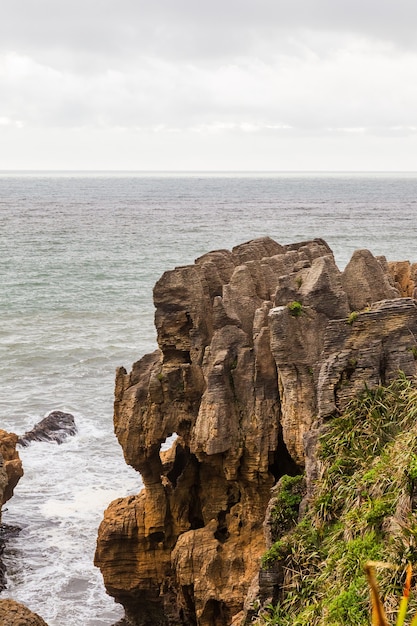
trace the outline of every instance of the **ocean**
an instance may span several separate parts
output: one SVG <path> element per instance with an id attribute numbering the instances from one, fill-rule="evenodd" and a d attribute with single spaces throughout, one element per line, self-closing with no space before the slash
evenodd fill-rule
<path id="1" fill-rule="evenodd" d="M 13 597 L 41 615 L 50 626 L 112 626 L 124 613 L 105 592 L 100 572 L 92 566 L 97 532 L 105 508 L 114 498 L 138 492 L 142 486 L 140 475 L 126 465 L 112 429 L 113 384 L 116 366 L 123 365 L 129 370 L 132 363 L 156 347 L 152 297 L 152 286 L 165 270 L 190 263 L 209 250 L 227 248 L 265 234 L 284 244 L 322 236 L 333 250 L 341 270 L 355 249 L 366 248 L 391 260 L 417 260 L 417 174 L 409 173 L 302 173 L 162 173 L 0 172 L 0 411 L 0 428 L 22 434 L 52 410 L 71 412 L 76 418 L 79 433 L 61 445 L 37 443 L 19 451 L 26 471 L 4 511 L 3 524 L 21 527 L 20 533 L 9 539 L 4 556 L 8 572 L 7 588 L 0 598 Z"/>

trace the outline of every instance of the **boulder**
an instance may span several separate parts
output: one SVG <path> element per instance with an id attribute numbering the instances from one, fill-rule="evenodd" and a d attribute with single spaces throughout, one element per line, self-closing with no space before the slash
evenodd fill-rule
<path id="1" fill-rule="evenodd" d="M 32 612 L 24 605 L 9 599 L 0 600 L 0 624 L 3 626 L 48 626 L 44 620 L 38 615 Z"/>
<path id="2" fill-rule="evenodd" d="M 48 416 L 44 418 L 29 431 L 18 438 L 18 443 L 25 447 L 34 441 L 55 442 L 58 444 L 62 444 L 68 436 L 72 436 L 76 434 L 77 430 L 74 417 L 72 414 L 59 411 L 52 411 Z"/>

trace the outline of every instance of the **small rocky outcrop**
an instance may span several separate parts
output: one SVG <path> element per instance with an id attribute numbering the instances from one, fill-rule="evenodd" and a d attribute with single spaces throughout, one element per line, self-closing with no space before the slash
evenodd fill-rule
<path id="1" fill-rule="evenodd" d="M 48 626 L 44 620 L 37 614 L 32 612 L 25 606 L 10 599 L 3 600 L 0 600 L 0 624 L 3 626 Z"/>
<path id="2" fill-rule="evenodd" d="M 53 442 L 61 444 L 65 441 L 67 437 L 75 435 L 78 432 L 73 414 L 55 410 L 45 417 L 30 430 L 18 438 L 18 443 L 26 448 L 32 441 Z"/>
<path id="3" fill-rule="evenodd" d="M 208 253 L 191 265 L 165 272 L 154 288 L 155 318 L 159 349 L 136 362 L 129 373 L 121 367 L 116 376 L 114 426 L 127 463 L 141 473 L 145 487 L 139 495 L 116 500 L 108 507 L 99 531 L 95 561 L 102 571 L 107 591 L 125 607 L 125 623 L 134 626 L 157 625 L 224 626 L 250 623 L 250 603 L 257 597 L 267 597 L 272 584 L 260 570 L 260 559 L 266 548 L 263 525 L 272 489 L 283 475 L 306 474 L 306 492 L 310 493 L 318 469 L 314 451 L 319 427 L 364 386 L 392 380 L 401 369 L 409 376 L 416 375 L 417 335 L 417 305 L 409 295 L 415 289 L 411 269 L 405 287 L 398 268 L 364 250 L 355 253 L 343 273 L 338 270 L 328 245 L 321 239 L 284 246 L 264 237 L 233 248 Z M 174 433 L 178 436 L 169 451 L 161 452 L 161 444 Z"/>
<path id="4" fill-rule="evenodd" d="M 18 436 L 0 429 L 0 503 L 2 505 L 12 497 L 13 491 L 23 474 L 22 464 L 18 453 L 16 447 L 18 440 Z M 0 509 L 0 524 L 1 522 L 1 507 Z"/>
<path id="5" fill-rule="evenodd" d="M 0 429 L 0 591 L 4 589 L 6 585 L 6 569 L 2 559 L 6 540 L 10 529 L 6 529 L 2 524 L 2 506 L 12 497 L 14 489 L 23 474 L 22 464 L 16 447 L 18 436 Z"/>

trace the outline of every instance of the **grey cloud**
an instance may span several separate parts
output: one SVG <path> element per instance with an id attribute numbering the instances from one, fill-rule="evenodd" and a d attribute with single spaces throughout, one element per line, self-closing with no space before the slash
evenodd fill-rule
<path id="1" fill-rule="evenodd" d="M 252 55 L 272 49 L 295 53 L 294 39 L 303 39 L 306 32 L 331 32 L 353 34 L 367 38 L 377 38 L 402 47 L 416 45 L 417 3 L 413 0 L 341 0 L 212 0 L 208 3 L 194 0 L 114 0 L 58 2 L 51 0 L 8 0 L 0 25 L 0 47 L 31 55 L 37 53 L 39 60 L 47 53 L 51 61 L 69 63 L 70 59 L 64 50 L 70 50 L 72 62 L 85 54 L 91 65 L 135 61 L 141 56 L 188 60 L 192 62 L 223 58 L 229 60 L 242 55 Z"/>
<path id="2" fill-rule="evenodd" d="M 417 25 L 417 3 L 404 0 L 359 1 L 313 0 L 212 0 L 204 3 L 196 0 L 115 0 L 58 2 L 50 0 L 9 0 L 0 25 L 0 54 L 13 51 L 8 70 L 5 58 L 0 86 L 1 117 L 35 127 L 79 127 L 161 129 L 166 131 L 282 133 L 311 132 L 337 133 L 354 132 L 363 127 L 374 132 L 390 128 L 411 129 L 416 125 L 417 93 L 417 67 L 414 49 L 407 49 Z"/>

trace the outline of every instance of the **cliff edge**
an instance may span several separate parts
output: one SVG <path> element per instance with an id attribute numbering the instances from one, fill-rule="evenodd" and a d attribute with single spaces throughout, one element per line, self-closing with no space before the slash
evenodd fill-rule
<path id="1" fill-rule="evenodd" d="M 1 507 L 12 497 L 13 491 L 23 474 L 23 468 L 16 446 L 18 442 L 18 436 L 0 429 L 0 525 L 1 523 Z"/>
<path id="2" fill-rule="evenodd" d="M 139 495 L 115 500 L 108 508 L 99 529 L 95 562 L 100 567 L 108 593 L 125 607 L 125 625 L 163 625 L 218 626 L 250 623 L 252 599 L 267 591 L 269 582 L 260 570 L 261 557 L 267 548 L 263 525 L 272 489 L 283 475 L 297 476 L 305 471 L 307 498 L 319 470 L 315 450 L 319 426 L 338 413 L 361 389 L 391 382 L 401 370 L 407 377 L 416 375 L 417 339 L 417 304 L 414 299 L 416 268 L 407 262 L 389 264 L 366 250 L 356 251 L 343 273 L 338 270 L 330 247 L 321 239 L 283 246 L 269 238 L 260 238 L 226 250 L 210 252 L 189 265 L 165 272 L 154 288 L 155 318 L 159 349 L 136 362 L 129 373 L 121 367 L 116 376 L 114 427 L 127 463 L 141 473 L 145 487 Z M 175 434 L 170 450 L 162 451 L 161 446 Z"/>

